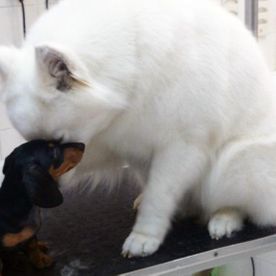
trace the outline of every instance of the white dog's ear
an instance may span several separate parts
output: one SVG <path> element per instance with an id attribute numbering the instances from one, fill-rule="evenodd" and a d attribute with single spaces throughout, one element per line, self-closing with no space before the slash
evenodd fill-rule
<path id="1" fill-rule="evenodd" d="M 57 90 L 64 91 L 68 91 L 78 86 L 88 86 L 87 77 L 87 70 L 77 56 L 68 50 L 60 49 L 60 47 L 44 46 L 40 46 L 35 48 L 36 59 L 40 70 L 42 74 L 44 79 L 46 78 L 51 81 Z"/>

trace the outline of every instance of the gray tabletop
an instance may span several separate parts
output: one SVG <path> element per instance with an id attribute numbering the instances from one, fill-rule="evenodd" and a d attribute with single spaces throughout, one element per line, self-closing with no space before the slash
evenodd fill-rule
<path id="1" fill-rule="evenodd" d="M 43 212 L 43 223 L 39 235 L 40 239 L 48 241 L 50 248 L 50 254 L 55 257 L 56 262 L 53 268 L 40 271 L 35 270 L 29 265 L 13 267 L 6 265 L 4 276 L 45 275 L 83 276 L 90 275 L 116 275 L 147 268 L 151 268 L 135 275 L 151 275 L 152 271 L 173 267 L 188 265 L 198 262 L 213 261 L 220 256 L 231 256 L 239 250 L 243 252 L 242 248 L 258 249 L 260 244 L 276 244 L 275 228 L 260 229 L 248 224 L 242 232 L 233 236 L 233 238 L 216 241 L 210 239 L 206 227 L 189 220 L 175 223 L 171 232 L 163 245 L 157 253 L 152 256 L 145 258 L 124 259 L 120 254 L 123 242 L 131 230 L 135 217 L 135 211 L 131 209 L 133 201 L 138 194 L 138 190 L 123 182 L 120 186 L 111 192 L 103 186 L 92 193 L 75 191 L 65 192 L 65 201 L 63 205 L 57 208 Z M 156 266 L 160 268 L 151 271 Z"/>

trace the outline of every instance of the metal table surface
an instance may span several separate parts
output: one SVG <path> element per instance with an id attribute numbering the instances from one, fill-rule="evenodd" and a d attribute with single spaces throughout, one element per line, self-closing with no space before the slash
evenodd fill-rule
<path id="1" fill-rule="evenodd" d="M 206 226 L 199 225 L 191 221 L 183 221 L 175 223 L 171 231 L 160 250 L 154 255 L 144 258 L 125 259 L 120 255 L 122 244 L 130 231 L 135 219 L 135 213 L 132 209 L 132 202 L 137 195 L 138 191 L 123 183 L 121 187 L 109 192 L 103 189 L 97 189 L 92 193 L 72 191 L 65 193 L 65 201 L 63 205 L 55 209 L 44 211 L 43 216 L 43 223 L 39 237 L 49 243 L 51 255 L 55 258 L 56 262 L 54 267 L 40 271 L 34 269 L 27 264 L 22 267 L 6 265 L 4 276 L 42 275 L 47 276 L 58 275 L 71 276 L 102 275 L 106 276 L 123 274 L 132 275 L 182 275 L 204 269 L 242 257 L 254 255 L 258 253 L 276 249 L 276 228 L 259 229 L 252 225 L 247 224 L 243 231 L 236 234 L 230 239 L 223 239 L 218 241 L 210 239 Z"/>

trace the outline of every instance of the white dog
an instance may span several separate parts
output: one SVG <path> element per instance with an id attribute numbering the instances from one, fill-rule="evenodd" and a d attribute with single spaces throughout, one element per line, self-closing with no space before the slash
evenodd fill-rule
<path id="1" fill-rule="evenodd" d="M 220 238 L 241 229 L 245 216 L 260 225 L 276 225 L 276 92 L 273 88 L 270 73 L 254 39 L 241 22 L 218 6 L 205 0 L 65 0 L 41 17 L 31 30 L 22 48 L 1 47 L 0 51 L 1 93 L 6 104 L 9 116 L 15 126 L 26 139 L 45 138 L 84 142 L 87 146 L 85 157 L 73 176 L 78 179 L 89 172 L 109 168 L 119 167 L 126 162 L 139 171 L 145 182 L 136 222 L 131 233 L 123 245 L 123 254 L 129 256 L 147 256 L 157 250 L 168 232 L 172 218 L 185 197 L 190 196 L 189 207 L 190 211 L 198 211 L 209 221 L 208 226 L 211 237 Z"/>

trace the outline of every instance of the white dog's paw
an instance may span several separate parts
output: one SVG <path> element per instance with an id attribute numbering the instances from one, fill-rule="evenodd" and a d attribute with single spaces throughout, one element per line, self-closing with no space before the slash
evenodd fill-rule
<path id="1" fill-rule="evenodd" d="M 123 247 L 122 251 L 122 255 L 129 258 L 134 257 L 143 257 L 148 256 L 152 254 L 157 251 L 161 243 L 161 241 L 153 236 L 149 236 L 145 234 L 143 234 L 132 232 L 125 241 Z"/>
<path id="2" fill-rule="evenodd" d="M 221 212 L 216 213 L 211 219 L 208 224 L 208 227 L 209 233 L 212 239 L 216 239 L 217 240 L 225 236 L 229 238 L 232 234 L 233 232 L 241 230 L 243 225 L 243 219 L 241 215 L 238 212 L 234 211 L 219 211 Z"/>

